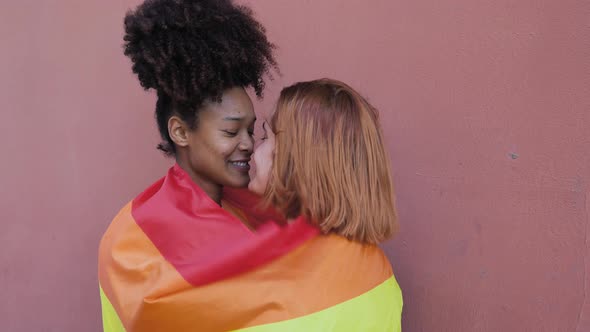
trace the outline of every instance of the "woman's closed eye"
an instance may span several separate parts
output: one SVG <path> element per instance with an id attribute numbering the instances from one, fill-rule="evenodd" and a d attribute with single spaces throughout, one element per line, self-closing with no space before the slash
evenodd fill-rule
<path id="1" fill-rule="evenodd" d="M 236 136 L 238 132 L 236 131 L 226 130 L 222 130 L 224 133 L 231 137 L 232 137 Z"/>
<path id="2" fill-rule="evenodd" d="M 234 137 L 238 135 L 240 131 L 228 130 L 222 130 L 226 135 L 230 137 Z M 248 136 L 252 137 L 253 135 L 254 137 L 254 130 L 252 129 L 248 129 Z"/>

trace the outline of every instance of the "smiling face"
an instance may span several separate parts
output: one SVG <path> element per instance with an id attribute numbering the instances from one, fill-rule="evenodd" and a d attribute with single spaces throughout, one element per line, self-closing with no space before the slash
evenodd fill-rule
<path id="1" fill-rule="evenodd" d="M 242 87 L 229 89 L 222 95 L 222 102 L 207 101 L 199 111 L 197 126 L 192 130 L 177 118 L 173 117 L 169 122 L 169 131 L 178 148 L 177 159 L 178 163 L 205 192 L 213 199 L 218 201 L 222 186 L 237 187 L 246 187 L 249 182 L 250 159 L 253 149 L 253 135 L 255 116 L 251 100 Z"/>
<path id="2" fill-rule="evenodd" d="M 259 146 L 256 149 L 253 155 L 253 160 L 256 167 L 254 175 L 248 186 L 248 189 L 256 194 L 263 195 L 267 187 L 273 163 L 275 144 L 276 137 L 272 130 L 268 128 L 268 126 L 265 122 L 263 125 L 264 135 Z"/>

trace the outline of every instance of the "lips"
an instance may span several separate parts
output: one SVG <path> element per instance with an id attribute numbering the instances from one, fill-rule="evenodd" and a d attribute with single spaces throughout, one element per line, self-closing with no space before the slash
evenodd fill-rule
<path id="1" fill-rule="evenodd" d="M 245 159 L 241 160 L 229 161 L 229 164 L 240 171 L 248 172 L 250 169 L 250 164 L 249 166 L 250 159 Z"/>

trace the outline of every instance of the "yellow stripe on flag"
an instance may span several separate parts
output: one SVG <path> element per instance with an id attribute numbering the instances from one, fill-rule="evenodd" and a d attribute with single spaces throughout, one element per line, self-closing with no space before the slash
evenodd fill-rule
<path id="1" fill-rule="evenodd" d="M 403 303 L 400 287 L 393 276 L 380 285 L 357 297 L 324 310 L 294 319 L 242 329 L 238 331 L 243 332 L 298 332 L 302 331 L 311 332 L 315 331 L 330 332 L 340 331 L 345 332 L 355 332 L 359 331 L 368 332 L 401 332 L 401 323 L 400 319 Z"/>
<path id="2" fill-rule="evenodd" d="M 106 332 L 126 332 L 124 327 L 116 312 L 103 290 L 99 284 L 102 311 L 103 331 Z"/>

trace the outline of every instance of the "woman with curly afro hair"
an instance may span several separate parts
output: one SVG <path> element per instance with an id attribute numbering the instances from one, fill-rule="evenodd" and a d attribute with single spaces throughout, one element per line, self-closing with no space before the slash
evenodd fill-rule
<path id="1" fill-rule="evenodd" d="M 158 148 L 168 155 L 175 157 L 180 167 L 217 203 L 221 203 L 221 186 L 244 187 L 248 182 L 248 161 L 252 152 L 252 136 L 255 117 L 252 104 L 244 89 L 251 86 L 260 98 L 264 87 L 263 77 L 276 65 L 272 52 L 274 47 L 266 38 L 264 28 L 252 18 L 250 11 L 244 7 L 234 6 L 229 0 L 190 0 L 178 1 L 148 0 L 132 12 L 128 13 L 125 19 L 125 53 L 133 63 L 133 70 L 143 88 L 156 90 L 158 96 L 155 113 L 162 140 Z"/>
<path id="2" fill-rule="evenodd" d="M 244 89 L 252 88 L 258 97 L 262 96 L 265 78 L 277 67 L 273 54 L 274 46 L 267 40 L 263 26 L 253 18 L 251 10 L 227 0 L 147 0 L 125 16 L 124 54 L 132 61 L 132 68 L 143 88 L 157 92 L 155 116 L 162 139 L 158 148 L 176 161 L 167 174 L 126 205 L 113 220 L 100 242 L 98 267 L 104 331 L 225 331 L 261 324 L 278 317 L 268 291 L 281 285 L 264 281 L 264 267 L 268 267 L 317 233 L 317 229 L 304 222 L 285 224 L 279 215 L 259 208 L 259 198 L 243 189 L 248 186 L 255 117 L 252 102 Z M 264 291 L 254 285 L 265 285 Z"/>

